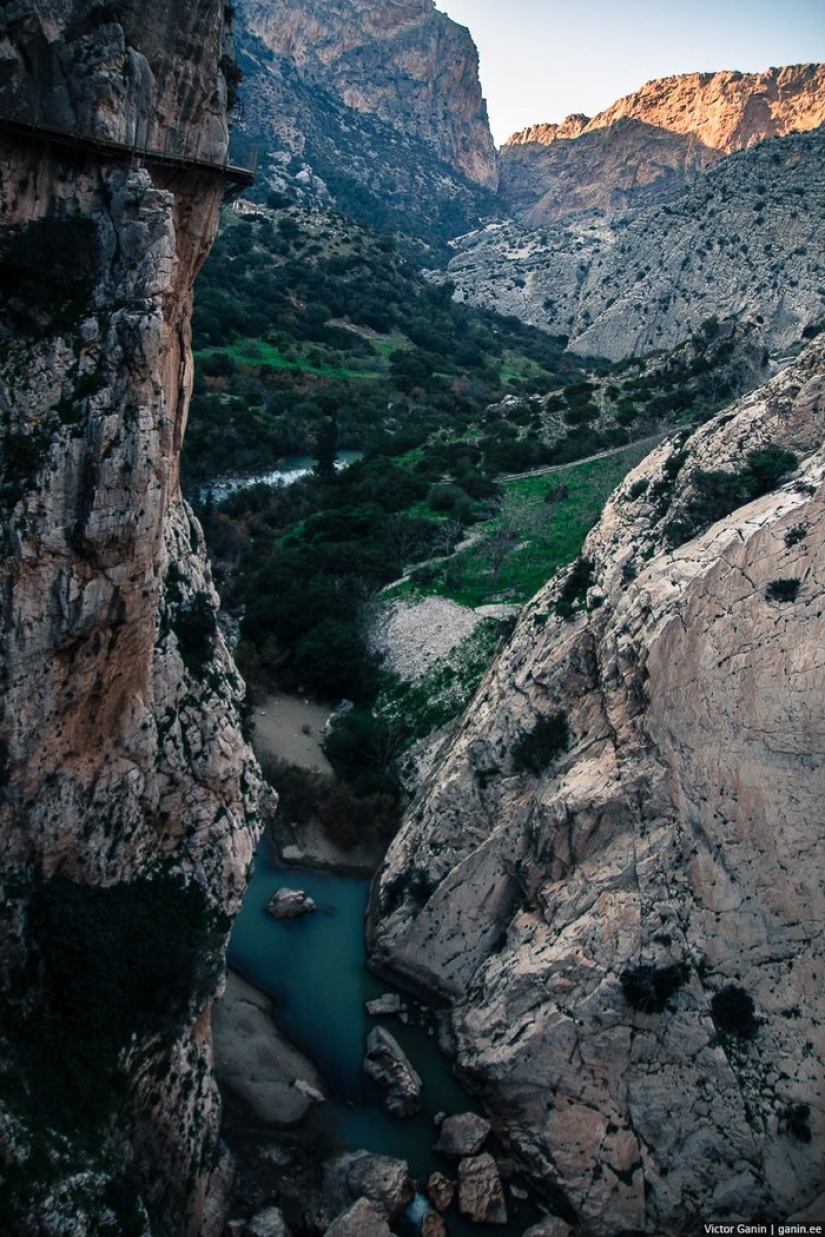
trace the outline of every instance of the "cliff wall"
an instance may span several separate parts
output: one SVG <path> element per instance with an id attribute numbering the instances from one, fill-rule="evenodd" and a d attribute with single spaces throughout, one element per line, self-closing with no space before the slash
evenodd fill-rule
<path id="1" fill-rule="evenodd" d="M 258 769 L 239 731 L 242 686 L 216 626 L 216 605 L 200 530 L 178 489 L 178 464 L 192 379 L 189 325 L 192 283 L 214 237 L 222 195 L 220 178 L 67 143 L 57 136 L 0 125 L 2 228 L 0 239 L 0 396 L 2 543 L 0 550 L 0 757 L 0 870 L 3 1139 L 9 1232 L 96 1232 L 97 1225 L 163 1221 L 166 1232 L 207 1234 L 219 1231 L 218 1097 L 211 1075 L 209 1006 L 222 972 L 222 949 L 253 853 L 260 794 Z M 154 5 L 150 23 L 141 4 L 21 2 L 0 13 L 0 117 L 124 143 L 162 147 L 173 134 L 179 148 L 219 162 L 226 148 L 226 84 L 218 65 L 229 52 L 223 4 L 210 0 Z"/>
<path id="2" fill-rule="evenodd" d="M 497 179 L 496 155 L 478 76 L 478 54 L 467 30 L 437 11 L 433 0 L 336 0 L 335 4 L 303 0 L 243 0 L 240 15 L 247 29 L 260 38 L 270 51 L 289 57 L 303 81 L 323 86 L 355 112 L 371 114 L 400 132 L 420 140 L 445 163 L 476 184 L 494 189 Z"/>
<path id="3" fill-rule="evenodd" d="M 819 823 L 824 742 L 822 618 L 825 344 L 817 341 L 776 379 L 702 427 L 662 445 L 621 485 L 586 542 L 582 560 L 533 599 L 408 815 L 372 891 L 371 957 L 378 971 L 451 1004 L 459 1070 L 509 1128 L 534 1178 L 581 1234 L 692 1233 L 700 1219 L 816 1218 L 825 1203 L 825 1046 L 821 1023 L 823 836 Z"/>

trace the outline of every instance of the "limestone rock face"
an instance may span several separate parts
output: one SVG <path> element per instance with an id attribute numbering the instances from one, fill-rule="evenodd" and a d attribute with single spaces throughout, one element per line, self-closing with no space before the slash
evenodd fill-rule
<path id="1" fill-rule="evenodd" d="M 497 162 L 478 76 L 478 55 L 467 30 L 437 11 L 433 0 L 339 0 L 331 4 L 316 0 L 243 0 L 240 14 L 246 26 L 273 52 L 288 56 L 303 80 L 329 88 L 349 109 L 374 115 L 400 132 L 423 140 L 441 159 L 478 185 L 496 187 Z"/>
<path id="2" fill-rule="evenodd" d="M 561 125 L 535 125 L 512 136 L 501 150 L 501 193 L 508 205 L 533 226 L 542 226 L 578 211 L 598 210 L 610 213 L 668 198 L 722 157 L 762 140 L 815 129 L 825 122 L 825 66 L 810 64 L 770 69 L 757 75 L 736 72 L 696 73 L 653 80 L 593 118 L 572 115 Z"/>
<path id="3" fill-rule="evenodd" d="M 84 1177 L 74 1194 L 59 1185 L 76 1171 L 71 1142 L 35 1122 L 28 1135 L 56 1178 L 53 1224 L 81 1193 L 90 1223 L 104 1223 L 111 1164 L 125 1165 L 143 1206 L 181 1234 L 218 1232 L 223 1220 L 208 1187 L 216 1146 L 220 1106 L 212 1077 L 209 1008 L 220 978 L 224 940 L 245 884 L 257 832 L 262 781 L 237 719 L 243 687 L 215 623 L 216 602 L 200 530 L 178 489 L 178 464 L 192 380 L 189 324 L 193 281 L 215 232 L 223 186 L 213 175 L 177 174 L 172 188 L 165 169 L 115 154 L 100 162 L 93 151 L 4 130 L 0 182 L 4 297 L 0 312 L 0 677 L 1 1067 L 16 1074 L 17 1117 L 25 1126 L 32 1118 L 21 1095 L 58 1085 L 49 1062 L 66 1057 L 70 1088 L 52 1111 L 90 1109 L 100 1165 L 80 1153 Z M 221 159 L 226 146 L 224 6 L 216 0 L 154 6 L 150 23 L 141 4 L 100 5 L 19 1 L 0 14 L 0 109 L 3 115 L 97 138 L 162 145 L 165 132 L 184 135 L 208 159 Z M 53 1018 L 61 1025 L 60 1053 L 38 1044 Z M 85 1097 L 90 1052 L 95 1055 L 93 1103 Z M 21 1231 L 41 1232 L 38 1218 L 20 1213 Z"/>
<path id="4" fill-rule="evenodd" d="M 451 1001 L 459 1070 L 506 1124 L 537 1185 L 560 1190 L 583 1234 L 689 1232 L 693 1218 L 755 1217 L 773 1210 L 802 1219 L 817 1214 L 825 1199 L 825 1046 L 821 1026 L 821 973 L 825 957 L 821 812 L 825 742 L 823 645 L 825 344 L 819 339 L 773 381 L 694 432 L 660 446 L 620 487 L 587 540 L 576 587 L 565 593 L 567 620 L 557 610 L 565 580 L 550 583 L 529 605 L 392 846 L 372 894 L 370 931 L 373 966 L 419 992 Z M 758 483 L 754 471 L 770 458 L 776 467 Z"/>

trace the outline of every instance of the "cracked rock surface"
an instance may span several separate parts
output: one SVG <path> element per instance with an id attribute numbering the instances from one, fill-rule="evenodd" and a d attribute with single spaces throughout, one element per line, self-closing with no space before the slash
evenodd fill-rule
<path id="1" fill-rule="evenodd" d="M 825 664 L 822 424 L 825 411 L 825 344 L 819 339 L 773 381 L 693 432 L 664 443 L 624 481 L 585 544 L 588 583 L 561 617 L 565 576 L 547 585 L 526 609 L 509 644 L 489 671 L 461 725 L 408 814 L 372 890 L 370 940 L 374 968 L 423 995 L 450 1001 L 460 1073 L 508 1127 L 538 1186 L 547 1189 L 584 1234 L 690 1232 L 696 1220 L 768 1213 L 814 1219 L 825 1202 L 825 1037 L 821 980 L 825 957 L 825 831 L 822 826 Z M 798 462 L 758 496 L 704 528 L 701 497 L 704 473 L 742 474 L 754 450 L 792 450 Z M 775 581 L 794 581 L 776 596 Z"/>
<path id="2" fill-rule="evenodd" d="M 4 281 L 0 318 L 0 1078 L 24 1134 L 27 1177 L 8 1178 L 9 1156 L 0 1150 L 7 1230 L 34 1234 L 109 1231 L 118 1219 L 109 1202 L 128 1176 L 129 1219 L 200 1237 L 221 1233 L 228 1172 L 217 1147 L 221 1105 L 212 1073 L 210 1009 L 221 980 L 225 939 L 243 893 L 260 823 L 263 781 L 240 727 L 241 682 L 215 621 L 217 604 L 200 527 L 180 495 L 178 465 L 192 383 L 190 336 L 192 283 L 215 235 L 223 188 L 220 179 L 189 170 L 171 177 L 158 163 L 4 130 L 0 182 L 0 259 Z M 206 160 L 222 160 L 227 145 L 224 5 L 215 0 L 155 4 L 111 3 L 17 0 L 0 12 L 0 112 L 6 117 L 110 142 L 156 146 L 179 139 Z M 177 983 L 157 991 L 166 951 Z M 166 940 L 144 947 L 134 918 Z M 90 1091 L 91 1116 L 76 1097 Z M 110 927 L 121 907 L 126 930 Z"/>

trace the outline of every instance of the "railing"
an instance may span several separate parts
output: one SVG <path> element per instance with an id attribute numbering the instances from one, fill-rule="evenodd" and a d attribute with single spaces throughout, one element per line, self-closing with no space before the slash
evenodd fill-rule
<path id="1" fill-rule="evenodd" d="M 163 146 L 150 145 L 146 139 L 141 143 L 137 138 L 131 143 L 84 133 L 78 130 L 69 130 L 41 122 L 15 119 L 0 114 L 0 130 L 20 138 L 50 143 L 115 159 L 127 158 L 180 171 L 195 171 L 221 176 L 225 183 L 225 201 L 253 183 L 257 164 L 257 148 L 248 148 L 243 162 L 231 162 L 228 148 L 223 161 L 201 157 L 200 149 L 203 135 L 199 132 L 193 136 L 182 131 L 165 130 Z"/>

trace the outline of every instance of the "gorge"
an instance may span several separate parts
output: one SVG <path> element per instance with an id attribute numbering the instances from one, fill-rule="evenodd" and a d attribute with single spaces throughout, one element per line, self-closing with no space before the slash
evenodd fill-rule
<path id="1" fill-rule="evenodd" d="M 227 1150 L 213 1057 L 214 1002 L 224 986 L 227 944 L 278 789 L 293 810 L 295 780 L 268 784 L 249 744 L 244 686 L 227 641 L 265 690 L 355 684 L 361 789 L 333 790 L 351 825 L 369 799 L 385 830 L 402 796 L 389 774 L 397 755 L 417 749 L 402 823 L 374 879 L 368 905 L 369 996 L 389 982 L 431 1010 L 460 1078 L 494 1120 L 499 1161 L 528 1180 L 546 1209 L 533 1237 L 690 1234 L 705 1220 L 819 1222 L 825 1207 L 825 1046 L 822 1001 L 823 510 L 822 65 L 655 81 L 599 117 L 534 128 L 493 150 L 471 37 L 424 0 L 169 1 L 16 0 L 0 12 L 0 485 L 2 588 L 0 595 L 0 1227 L 27 1236 L 235 1237 L 285 1231 L 279 1207 L 292 1171 L 293 1233 L 388 1232 L 386 1219 L 362 1210 L 338 1229 L 333 1194 L 302 1210 L 298 1159 L 267 1143 L 266 1192 L 246 1176 L 241 1144 Z M 236 133 L 263 144 L 257 186 L 225 221 L 199 332 L 192 431 L 207 481 L 230 449 L 328 457 L 287 499 L 260 495 L 201 514 L 234 612 L 222 620 L 202 526 L 181 493 L 180 460 L 193 392 L 192 287 L 219 229 L 231 115 Z M 418 680 L 384 680 L 350 633 L 386 585 L 459 595 L 465 608 L 522 608 L 516 624 L 486 614 L 483 640 Z M 619 485 L 573 539 L 571 505 L 595 455 L 627 453 Z M 322 1121 L 300 1136 L 302 1158 L 320 1177 L 337 1150 Z M 364 454 L 336 483 L 333 460 L 340 450 Z M 641 464 L 633 446 L 660 439 Z"/>

